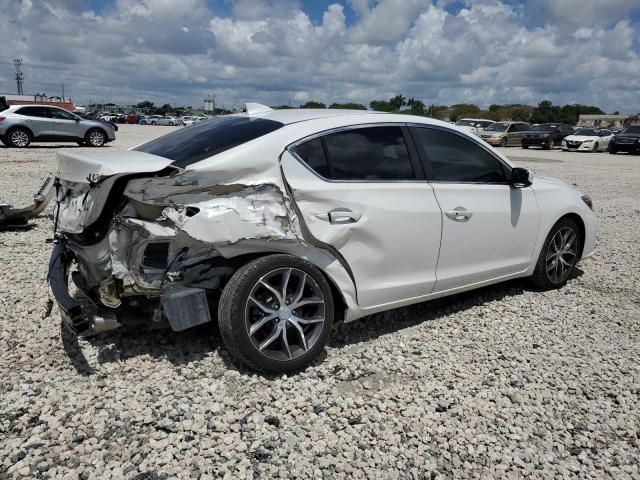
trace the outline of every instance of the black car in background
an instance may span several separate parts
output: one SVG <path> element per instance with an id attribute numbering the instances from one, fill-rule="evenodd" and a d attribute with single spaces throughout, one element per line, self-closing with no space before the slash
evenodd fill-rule
<path id="1" fill-rule="evenodd" d="M 560 145 L 562 141 L 565 137 L 574 133 L 573 127 L 567 124 L 555 123 L 544 123 L 534 126 L 530 131 L 524 132 L 522 139 L 522 148 L 526 149 L 532 146 L 542 147 L 544 149 L 552 149 Z"/>
<path id="2" fill-rule="evenodd" d="M 635 125 L 627 128 L 620 133 L 615 135 L 610 141 L 608 149 L 610 153 L 614 154 L 620 152 L 634 153 L 635 154 L 640 155 L 640 125 Z"/>

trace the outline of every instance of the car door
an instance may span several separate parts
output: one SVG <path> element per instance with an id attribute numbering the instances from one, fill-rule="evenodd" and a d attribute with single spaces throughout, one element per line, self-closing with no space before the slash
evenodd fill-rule
<path id="1" fill-rule="evenodd" d="M 417 126 L 410 128 L 419 152 L 425 164 L 426 173 L 442 211 L 442 239 L 436 275 L 437 279 L 434 291 L 445 291 L 511 275 L 525 271 L 532 260 L 539 221 L 538 205 L 532 188 L 512 188 L 507 180 L 510 175 L 510 167 L 497 158 L 489 148 L 458 133 L 445 128 Z"/>
<path id="2" fill-rule="evenodd" d="M 282 157 L 282 170 L 306 226 L 306 234 L 317 244 L 332 251 L 350 273 L 356 287 L 358 304 L 364 308 L 424 296 L 432 291 L 436 281 L 435 275 L 441 234 L 441 213 L 432 188 L 426 180 L 413 145 L 407 142 L 407 129 L 402 125 L 378 125 L 344 129 L 300 142 L 289 147 Z"/>
<path id="3" fill-rule="evenodd" d="M 67 111 L 59 108 L 50 108 L 51 113 L 55 126 L 56 135 L 62 140 L 74 141 L 84 137 L 83 127 L 79 121 L 79 118 Z"/>
<path id="4" fill-rule="evenodd" d="M 24 124 L 30 129 L 33 134 L 35 139 L 55 136 L 55 126 L 53 121 L 50 117 L 50 112 L 47 107 L 39 106 L 31 106 L 27 107 L 23 107 L 17 110 L 16 113 L 24 117 Z"/>
<path id="5" fill-rule="evenodd" d="M 524 129 L 524 124 L 517 123 L 510 126 L 509 134 L 508 139 L 509 137 L 509 144 L 515 146 L 520 146 L 525 128 Z"/>

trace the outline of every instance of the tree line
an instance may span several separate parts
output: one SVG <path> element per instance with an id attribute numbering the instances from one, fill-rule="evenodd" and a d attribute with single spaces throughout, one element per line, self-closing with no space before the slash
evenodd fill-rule
<path id="1" fill-rule="evenodd" d="M 447 119 L 454 122 L 464 117 L 479 118 L 484 118 L 497 121 L 505 120 L 522 121 L 533 123 L 561 123 L 576 124 L 580 114 L 605 114 L 600 108 L 595 106 L 576 104 L 568 104 L 563 106 L 553 105 L 551 101 L 545 100 L 538 103 L 537 107 L 519 104 L 509 104 L 503 105 L 493 104 L 487 109 L 483 109 L 474 104 L 465 103 L 448 106 L 444 105 L 426 105 L 423 101 L 413 98 L 407 98 L 400 94 L 386 100 L 372 100 L 368 106 L 372 110 Z M 357 103 L 332 103 L 328 108 L 367 110 L 365 105 Z M 308 101 L 298 108 L 327 108 L 325 103 L 317 101 Z M 279 105 L 272 107 L 277 109 L 294 108 L 288 105 Z"/>

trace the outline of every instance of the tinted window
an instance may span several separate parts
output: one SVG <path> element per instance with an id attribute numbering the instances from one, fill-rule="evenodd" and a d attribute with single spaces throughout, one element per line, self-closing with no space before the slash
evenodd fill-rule
<path id="1" fill-rule="evenodd" d="M 45 107 L 24 107 L 17 110 L 16 111 L 17 114 L 28 116 L 36 117 L 49 118 L 50 116 L 50 110 Z"/>
<path id="2" fill-rule="evenodd" d="M 295 152 L 310 168 L 323 177 L 327 178 L 331 178 L 321 138 L 317 138 L 306 142 L 296 147 Z"/>
<path id="3" fill-rule="evenodd" d="M 340 180 L 400 180 L 415 179 L 407 148 L 405 144 L 401 128 L 397 126 L 384 126 L 353 129 L 331 134 L 324 137 L 330 168 L 331 179 Z"/>
<path id="4" fill-rule="evenodd" d="M 50 109 L 53 118 L 59 119 L 70 120 L 75 120 L 76 118 L 75 116 L 68 112 L 60 109 L 57 109 L 53 108 L 55 109 Z"/>
<path id="5" fill-rule="evenodd" d="M 174 165 L 184 167 L 265 135 L 281 128 L 284 124 L 271 120 L 241 116 L 236 117 L 222 117 L 198 123 L 188 128 L 178 130 L 153 140 L 134 149 L 173 160 Z"/>
<path id="6" fill-rule="evenodd" d="M 506 181 L 504 170 L 501 163 L 496 158 L 483 148 L 460 135 L 440 130 L 428 128 L 414 128 L 412 131 L 419 149 L 430 165 L 429 179 L 435 181 L 460 182 L 476 182 L 497 183 Z"/>
<path id="7" fill-rule="evenodd" d="M 533 127 L 532 130 L 535 131 L 549 132 L 554 130 L 558 127 L 554 124 L 541 124 Z"/>
<path id="8" fill-rule="evenodd" d="M 632 126 L 627 128 L 621 133 L 634 134 L 640 134 L 640 126 Z"/>

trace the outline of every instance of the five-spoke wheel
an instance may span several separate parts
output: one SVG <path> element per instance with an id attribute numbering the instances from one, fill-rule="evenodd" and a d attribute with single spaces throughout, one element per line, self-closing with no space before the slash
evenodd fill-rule
<path id="1" fill-rule="evenodd" d="M 272 255 L 254 260 L 237 271 L 224 288 L 218 310 L 218 320 L 223 341 L 234 357 L 246 365 L 262 371 L 274 373 L 296 370 L 305 366 L 313 360 L 324 347 L 333 324 L 333 301 L 330 288 L 323 274 L 314 266 L 305 260 L 288 255 Z"/>

